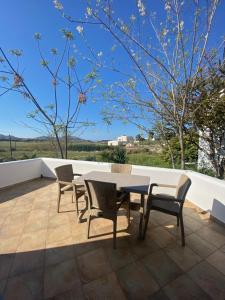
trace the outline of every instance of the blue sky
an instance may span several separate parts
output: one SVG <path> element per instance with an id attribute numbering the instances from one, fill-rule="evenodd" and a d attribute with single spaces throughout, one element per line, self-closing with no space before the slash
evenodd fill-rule
<path id="1" fill-rule="evenodd" d="M 21 63 L 24 76 L 34 95 L 37 95 L 43 105 L 48 102 L 49 97 L 47 83 L 48 79 L 44 71 L 40 66 L 40 59 L 35 42 L 33 37 L 35 32 L 40 32 L 43 37 L 43 43 L 44 49 L 58 48 L 62 47 L 62 39 L 60 29 L 65 28 L 76 28 L 62 18 L 52 5 L 52 1 L 44 0 L 22 0 L 18 1 L 12 0 L 8 0 L 1 3 L 0 24 L 0 45 L 6 52 L 16 48 L 23 49 L 24 54 Z M 27 113 L 33 110 L 33 106 L 24 99 L 18 94 L 9 93 L 0 98 L 0 133 L 6 134 L 10 134 L 21 137 L 29 137 L 42 135 L 22 124 L 26 123 L 37 128 L 37 125 L 26 118 Z M 125 125 L 119 122 L 115 122 L 109 128 L 102 122 L 100 113 L 102 106 L 102 102 L 92 103 L 91 98 L 82 108 L 80 119 L 96 122 L 96 126 L 88 129 L 82 133 L 82 137 L 94 140 L 114 138 L 122 134 L 135 135 L 140 132 L 132 125 Z M 93 30 L 90 40 L 98 50 L 107 53 L 110 44 L 114 44 L 107 34 L 102 33 L 98 35 L 98 29 L 90 29 Z M 222 0 L 215 20 L 217 25 L 212 32 L 212 37 L 217 39 L 224 34 L 225 22 L 225 0 Z M 67 10 L 73 12 L 73 15 L 80 16 L 85 1 L 69 0 L 63 2 Z M 122 12 L 122 17 L 129 17 L 132 9 L 131 0 L 126 0 L 120 1 L 116 0 L 116 6 L 118 10 Z M 104 83 L 109 83 L 114 80 L 119 80 L 118 74 L 104 73 L 103 79 Z M 121 56 L 121 63 L 124 64 L 124 70 L 129 61 L 121 50 L 116 54 Z M 78 48 L 81 47 L 79 41 L 79 36 L 75 34 L 74 42 Z"/>

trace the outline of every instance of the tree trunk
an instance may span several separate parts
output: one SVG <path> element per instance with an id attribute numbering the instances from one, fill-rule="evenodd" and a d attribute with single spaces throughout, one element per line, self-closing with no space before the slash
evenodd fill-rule
<path id="1" fill-rule="evenodd" d="M 68 130 L 66 125 L 65 130 L 65 159 L 67 159 L 68 144 Z"/>
<path id="2" fill-rule="evenodd" d="M 179 135 L 180 151 L 181 167 L 181 169 L 185 169 L 185 152 L 184 154 L 185 149 L 184 142 L 183 129 L 181 125 L 179 128 Z"/>
<path id="3" fill-rule="evenodd" d="M 64 159 L 64 156 L 62 148 L 59 137 L 57 131 L 55 127 L 53 127 L 54 132 L 56 139 L 57 144 L 60 152 L 61 158 Z"/>

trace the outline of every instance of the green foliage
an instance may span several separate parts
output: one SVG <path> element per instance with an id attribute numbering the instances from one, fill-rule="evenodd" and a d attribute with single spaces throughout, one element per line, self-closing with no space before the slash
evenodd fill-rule
<path id="1" fill-rule="evenodd" d="M 145 139 L 141 134 L 137 134 L 135 138 L 137 141 L 144 141 Z"/>
<path id="2" fill-rule="evenodd" d="M 64 38 L 66 38 L 68 40 L 73 40 L 73 33 L 72 32 L 65 29 L 62 29 L 62 31 Z"/>
<path id="3" fill-rule="evenodd" d="M 198 173 L 199 172 L 206 175 L 210 176 L 215 177 L 215 173 L 212 169 L 206 168 L 200 168 L 202 169 L 198 169 Z"/>
<path id="4" fill-rule="evenodd" d="M 185 155 L 185 161 L 188 162 L 194 162 L 197 160 L 198 156 L 198 137 L 195 135 L 190 134 L 186 134 L 184 137 Z M 180 145 L 178 137 L 172 137 L 169 141 L 175 164 L 179 164 L 180 162 Z M 170 163 L 171 159 L 170 151 L 168 146 L 165 146 L 164 150 L 163 151 L 163 158 Z"/>
<path id="5" fill-rule="evenodd" d="M 109 146 L 105 144 L 89 143 L 74 143 L 69 145 L 68 146 L 68 150 L 71 151 L 85 151 L 89 152 L 96 151 L 102 151 L 110 148 L 109 147 Z"/>
<path id="6" fill-rule="evenodd" d="M 34 35 L 34 39 L 37 40 L 41 40 L 41 34 L 39 33 L 35 33 Z"/>
<path id="7" fill-rule="evenodd" d="M 123 164 L 127 162 L 127 156 L 126 149 L 122 147 L 118 146 L 119 147 L 115 147 L 112 149 L 107 151 L 103 151 L 101 154 L 102 161 L 107 162 L 111 162 Z"/>
<path id="8" fill-rule="evenodd" d="M 22 50 L 18 49 L 12 49 L 10 52 L 11 54 L 18 57 L 22 55 L 23 51 L 22 53 Z"/>
<path id="9" fill-rule="evenodd" d="M 86 157 L 86 160 L 89 161 L 96 161 L 96 156 L 92 155 L 90 155 Z"/>

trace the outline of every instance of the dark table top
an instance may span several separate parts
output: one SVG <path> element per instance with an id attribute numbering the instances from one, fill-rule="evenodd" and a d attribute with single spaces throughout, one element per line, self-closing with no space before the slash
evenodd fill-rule
<path id="1" fill-rule="evenodd" d="M 150 177 L 146 176 L 135 175 L 120 173 L 115 173 L 105 172 L 93 171 L 83 175 L 75 180 L 73 181 L 77 183 L 82 182 L 85 180 L 93 180 L 105 182 L 114 183 L 117 185 L 117 190 L 121 190 L 123 191 L 137 193 L 145 195 L 148 194 L 148 190 L 150 181 Z"/>

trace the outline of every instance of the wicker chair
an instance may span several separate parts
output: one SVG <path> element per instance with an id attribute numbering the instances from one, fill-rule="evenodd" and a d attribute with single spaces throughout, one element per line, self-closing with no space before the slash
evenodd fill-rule
<path id="1" fill-rule="evenodd" d="M 147 209 L 144 229 L 143 238 L 145 238 L 147 228 L 149 219 L 150 211 L 155 210 L 168 214 L 172 215 L 177 217 L 177 225 L 178 227 L 180 222 L 182 242 L 182 246 L 185 246 L 185 239 L 183 219 L 183 206 L 185 199 L 186 195 L 191 184 L 191 181 L 189 177 L 185 175 L 181 175 L 177 187 L 176 185 L 172 185 L 158 184 L 154 183 L 150 185 L 148 198 L 147 205 Z M 176 188 L 175 197 L 167 194 L 153 194 L 154 187 Z"/>
<path id="2" fill-rule="evenodd" d="M 87 237 L 89 240 L 90 234 L 90 227 L 92 218 L 100 217 L 108 219 L 113 221 L 113 244 L 114 250 L 116 247 L 116 242 L 117 220 L 117 213 L 119 209 L 123 204 L 127 209 L 128 227 L 130 222 L 129 198 L 129 194 L 122 193 L 118 198 L 116 188 L 116 184 L 112 183 L 108 183 L 99 181 L 89 180 L 85 180 L 86 187 L 88 196 L 88 214 L 89 212 L 88 220 Z"/>
<path id="3" fill-rule="evenodd" d="M 131 174 L 132 169 L 132 165 L 126 164 L 112 164 L 111 167 L 111 172 L 114 173 L 122 173 Z"/>
<path id="4" fill-rule="evenodd" d="M 77 214 L 78 216 L 79 214 L 78 200 L 84 195 L 85 195 L 85 186 L 82 184 L 77 184 L 73 183 L 74 176 L 81 176 L 81 174 L 73 173 L 73 169 L 71 164 L 67 164 L 69 165 L 58 166 L 60 167 L 55 168 L 56 176 L 57 176 L 58 190 L 58 213 L 60 209 L 60 205 L 61 195 L 66 191 L 72 191 L 72 202 L 75 201 Z"/>

